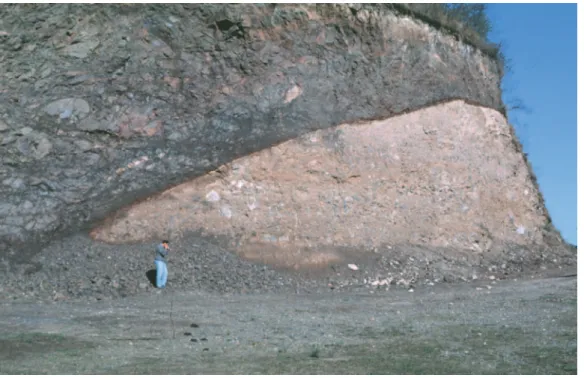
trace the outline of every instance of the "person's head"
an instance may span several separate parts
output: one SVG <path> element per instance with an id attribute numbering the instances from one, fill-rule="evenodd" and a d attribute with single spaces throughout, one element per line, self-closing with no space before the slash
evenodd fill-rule
<path id="1" fill-rule="evenodd" d="M 162 245 L 166 248 L 170 247 L 169 246 L 169 241 L 165 239 L 166 240 L 162 240 Z"/>

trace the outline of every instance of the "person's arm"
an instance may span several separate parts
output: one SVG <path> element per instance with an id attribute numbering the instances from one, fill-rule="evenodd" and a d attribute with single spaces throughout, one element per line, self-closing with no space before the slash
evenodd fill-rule
<path id="1" fill-rule="evenodd" d="M 157 248 L 157 252 L 163 256 L 164 257 L 166 257 L 168 255 L 168 251 L 161 245 L 160 244 Z"/>

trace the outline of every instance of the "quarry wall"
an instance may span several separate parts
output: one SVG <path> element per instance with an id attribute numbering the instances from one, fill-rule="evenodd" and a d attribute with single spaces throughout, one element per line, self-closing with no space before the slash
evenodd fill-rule
<path id="1" fill-rule="evenodd" d="M 548 221 L 521 151 L 517 151 L 509 124 L 498 111 L 454 101 L 379 121 L 343 125 L 313 132 L 231 162 L 208 174 L 178 186 L 122 211 L 91 234 L 97 239 L 112 243 L 140 242 L 154 238 L 160 239 L 195 231 L 232 240 L 231 249 L 246 258 L 285 267 L 318 266 L 342 260 L 346 250 L 372 251 L 406 245 L 421 245 L 478 254 L 488 254 L 493 247 L 502 243 L 527 246 L 542 244 Z"/>
<path id="2" fill-rule="evenodd" d="M 115 243 L 160 235 L 168 217 L 153 218 L 145 206 L 157 194 L 184 183 L 161 195 L 173 212 L 186 205 L 176 229 L 201 229 L 233 238 L 234 251 L 251 258 L 254 245 L 268 245 L 266 255 L 281 248 L 298 250 L 320 246 L 376 247 L 383 244 L 418 243 L 484 251 L 498 239 L 522 244 L 540 242 L 548 218 L 541 196 L 533 183 L 509 125 L 501 114 L 500 71 L 496 61 L 481 51 L 420 21 L 378 6 L 296 4 L 292 5 L 118 5 L 9 5 L 0 9 L 1 86 L 0 100 L 0 247 L 4 259 L 24 259 L 49 240 L 93 228 L 92 236 Z M 139 223 L 121 223 L 119 209 Z M 127 205 L 140 203 L 128 213 Z"/>

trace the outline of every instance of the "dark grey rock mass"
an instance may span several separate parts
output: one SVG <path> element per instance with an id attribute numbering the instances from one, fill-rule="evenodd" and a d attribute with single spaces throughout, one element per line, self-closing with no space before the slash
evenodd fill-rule
<path id="1" fill-rule="evenodd" d="M 477 49 L 434 31 L 421 38 L 416 33 L 416 21 L 399 18 L 381 5 L 208 5 L 149 5 L 13 4 L 0 7 L 0 257 L 12 261 L 25 261 L 49 241 L 88 228 L 121 207 L 202 174 L 230 160 L 317 129 L 359 120 L 382 118 L 451 99 L 462 99 L 484 106 L 501 109 L 498 64 Z"/>

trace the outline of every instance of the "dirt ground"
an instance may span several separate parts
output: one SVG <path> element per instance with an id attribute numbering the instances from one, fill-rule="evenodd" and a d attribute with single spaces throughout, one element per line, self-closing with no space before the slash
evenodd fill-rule
<path id="1" fill-rule="evenodd" d="M 127 298 L 97 302 L 81 301 L 57 302 L 51 305 L 36 303 L 4 303 L 0 305 L 0 373 L 9 374 L 368 374 L 576 374 L 577 330 L 576 276 L 437 285 L 418 288 L 413 291 L 398 289 L 368 293 L 343 292 L 279 295 L 271 294 L 223 295 L 192 291 L 157 291 Z"/>

